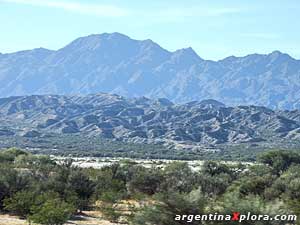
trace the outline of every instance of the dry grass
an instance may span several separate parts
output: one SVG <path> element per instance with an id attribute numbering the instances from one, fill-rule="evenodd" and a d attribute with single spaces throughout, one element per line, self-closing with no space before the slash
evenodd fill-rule
<path id="1" fill-rule="evenodd" d="M 132 213 L 132 210 L 135 210 L 140 208 L 144 205 L 148 204 L 152 200 L 148 199 L 143 201 L 129 200 L 123 200 L 119 202 L 116 206 L 116 210 L 120 212 L 123 216 L 121 216 L 120 221 L 122 223 L 113 223 L 107 220 L 103 219 L 103 216 L 100 210 L 94 211 L 85 211 L 80 215 L 78 215 L 70 220 L 64 225 L 122 225 L 126 225 L 126 219 L 125 218 Z M 28 225 L 29 223 L 25 220 L 19 218 L 15 216 L 13 216 L 6 214 L 0 214 L 0 225 Z M 97 207 L 101 208 L 102 201 L 97 201 L 95 205 L 97 209 Z"/>
<path id="2" fill-rule="evenodd" d="M 101 218 L 101 213 L 98 211 L 86 211 L 88 212 L 84 212 L 84 216 L 80 216 L 76 217 L 76 219 L 71 220 L 65 225 L 118 225 L 118 224 L 110 222 Z M 20 219 L 17 217 L 8 215 L 4 215 L 0 214 L 0 225 L 28 225 L 29 223 L 25 220 Z"/>
<path id="3" fill-rule="evenodd" d="M 0 215 L 0 225 L 24 225 L 27 224 L 25 225 L 29 224 L 24 220 L 18 219 L 17 217 L 6 215 Z"/>

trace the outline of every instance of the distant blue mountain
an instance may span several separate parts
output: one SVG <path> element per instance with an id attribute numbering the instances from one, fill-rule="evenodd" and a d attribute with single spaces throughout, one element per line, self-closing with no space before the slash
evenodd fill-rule
<path id="1" fill-rule="evenodd" d="M 145 96 L 152 98 L 166 98 L 176 102 L 185 102 L 206 99 L 214 99 L 229 105 L 249 104 L 266 106 L 271 108 L 286 109 L 300 109 L 300 61 L 278 51 L 266 55 L 254 54 L 243 57 L 237 57 L 231 56 L 219 61 L 204 60 L 198 56 L 192 48 L 181 49 L 174 52 L 167 51 L 151 40 L 134 40 L 120 33 L 93 35 L 76 39 L 64 48 L 54 51 L 41 48 L 8 54 L 0 54 L 0 97 L 19 95 L 38 94 L 84 94 L 102 92 L 114 93 L 130 97 Z"/>

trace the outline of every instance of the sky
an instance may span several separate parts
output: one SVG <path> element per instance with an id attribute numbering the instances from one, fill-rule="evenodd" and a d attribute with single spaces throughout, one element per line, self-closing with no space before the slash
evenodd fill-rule
<path id="1" fill-rule="evenodd" d="M 242 56 L 254 53 L 266 54 L 276 50 L 289 54 L 296 59 L 300 59 L 300 0 L 180 0 L 95 0 L 0 0 L 0 53 L 8 53 L 28 49 L 42 47 L 55 50 L 63 47 L 76 38 L 93 34 L 120 32 L 134 39 L 151 39 L 167 50 L 172 51 L 183 48 L 191 47 L 204 59 L 218 60 L 232 55 Z"/>

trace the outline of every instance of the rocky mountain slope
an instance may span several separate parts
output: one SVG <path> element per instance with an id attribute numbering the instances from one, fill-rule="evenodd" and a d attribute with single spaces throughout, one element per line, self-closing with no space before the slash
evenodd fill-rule
<path id="1" fill-rule="evenodd" d="M 243 57 L 236 57 L 232 56 L 219 61 L 204 60 L 195 53 L 192 48 L 181 49 L 174 52 L 167 51 L 151 40 L 138 41 L 118 33 L 106 34 L 92 35 L 77 39 L 68 45 L 56 51 L 48 50 L 42 48 L 8 54 L 0 54 L 0 96 L 4 97 L 9 96 L 35 94 L 86 94 L 102 92 L 118 94 L 129 97 L 135 97 L 146 96 L 150 98 L 167 98 L 178 103 L 206 99 L 215 99 L 229 105 L 260 105 L 275 109 L 300 109 L 300 61 L 278 51 L 265 55 L 254 54 Z"/>
<path id="2" fill-rule="evenodd" d="M 277 138 L 281 140 L 300 140 L 300 110 L 286 111 L 275 111 L 261 106 L 244 106 L 228 107 L 215 100 L 194 101 L 183 104 L 176 104 L 164 98 L 153 100 L 144 97 L 136 98 L 127 98 L 112 94 L 99 94 L 80 96 L 38 95 L 2 98 L 0 100 L 0 136 L 8 136 L 38 137 L 48 135 L 52 133 L 63 134 L 78 134 L 88 137 L 101 137 L 128 142 L 141 143 L 171 144 L 187 146 L 246 143 L 272 142 Z"/>

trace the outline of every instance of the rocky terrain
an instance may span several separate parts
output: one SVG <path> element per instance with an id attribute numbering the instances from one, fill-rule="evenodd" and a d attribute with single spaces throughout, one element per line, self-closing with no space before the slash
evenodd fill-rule
<path id="1" fill-rule="evenodd" d="M 183 104 L 176 104 L 164 98 L 152 100 L 145 97 L 135 98 L 127 98 L 112 94 L 99 94 L 78 96 L 40 95 L 0 98 L 0 136 L 11 137 L 20 136 L 29 138 L 42 137 L 53 134 L 77 134 L 88 137 L 99 137 L 113 140 L 134 143 L 171 144 L 184 147 L 202 145 L 208 146 L 219 144 L 224 144 L 273 142 L 277 139 L 281 141 L 285 140 L 289 141 L 300 140 L 300 110 L 286 111 L 272 110 L 264 107 L 256 106 L 240 106 L 230 107 L 214 100 L 194 101 Z"/>
<path id="2" fill-rule="evenodd" d="M 214 99 L 229 105 L 257 105 L 264 106 L 274 109 L 300 109 L 300 61 L 293 58 L 286 54 L 276 51 L 269 54 L 253 54 L 242 57 L 231 56 L 219 61 L 205 60 L 198 56 L 192 48 L 186 48 L 171 52 L 164 49 L 151 40 L 134 40 L 120 33 L 93 35 L 77 39 L 68 45 L 56 51 L 41 48 L 6 54 L 0 54 L 0 97 L 35 94 L 89 94 L 102 92 L 119 94 L 123 96 L 132 97 L 167 98 L 177 103 L 206 99 Z M 198 141 L 199 137 L 189 137 Z M 250 138 L 246 133 L 244 139 Z M 209 138 L 201 136 L 200 140 Z"/>

